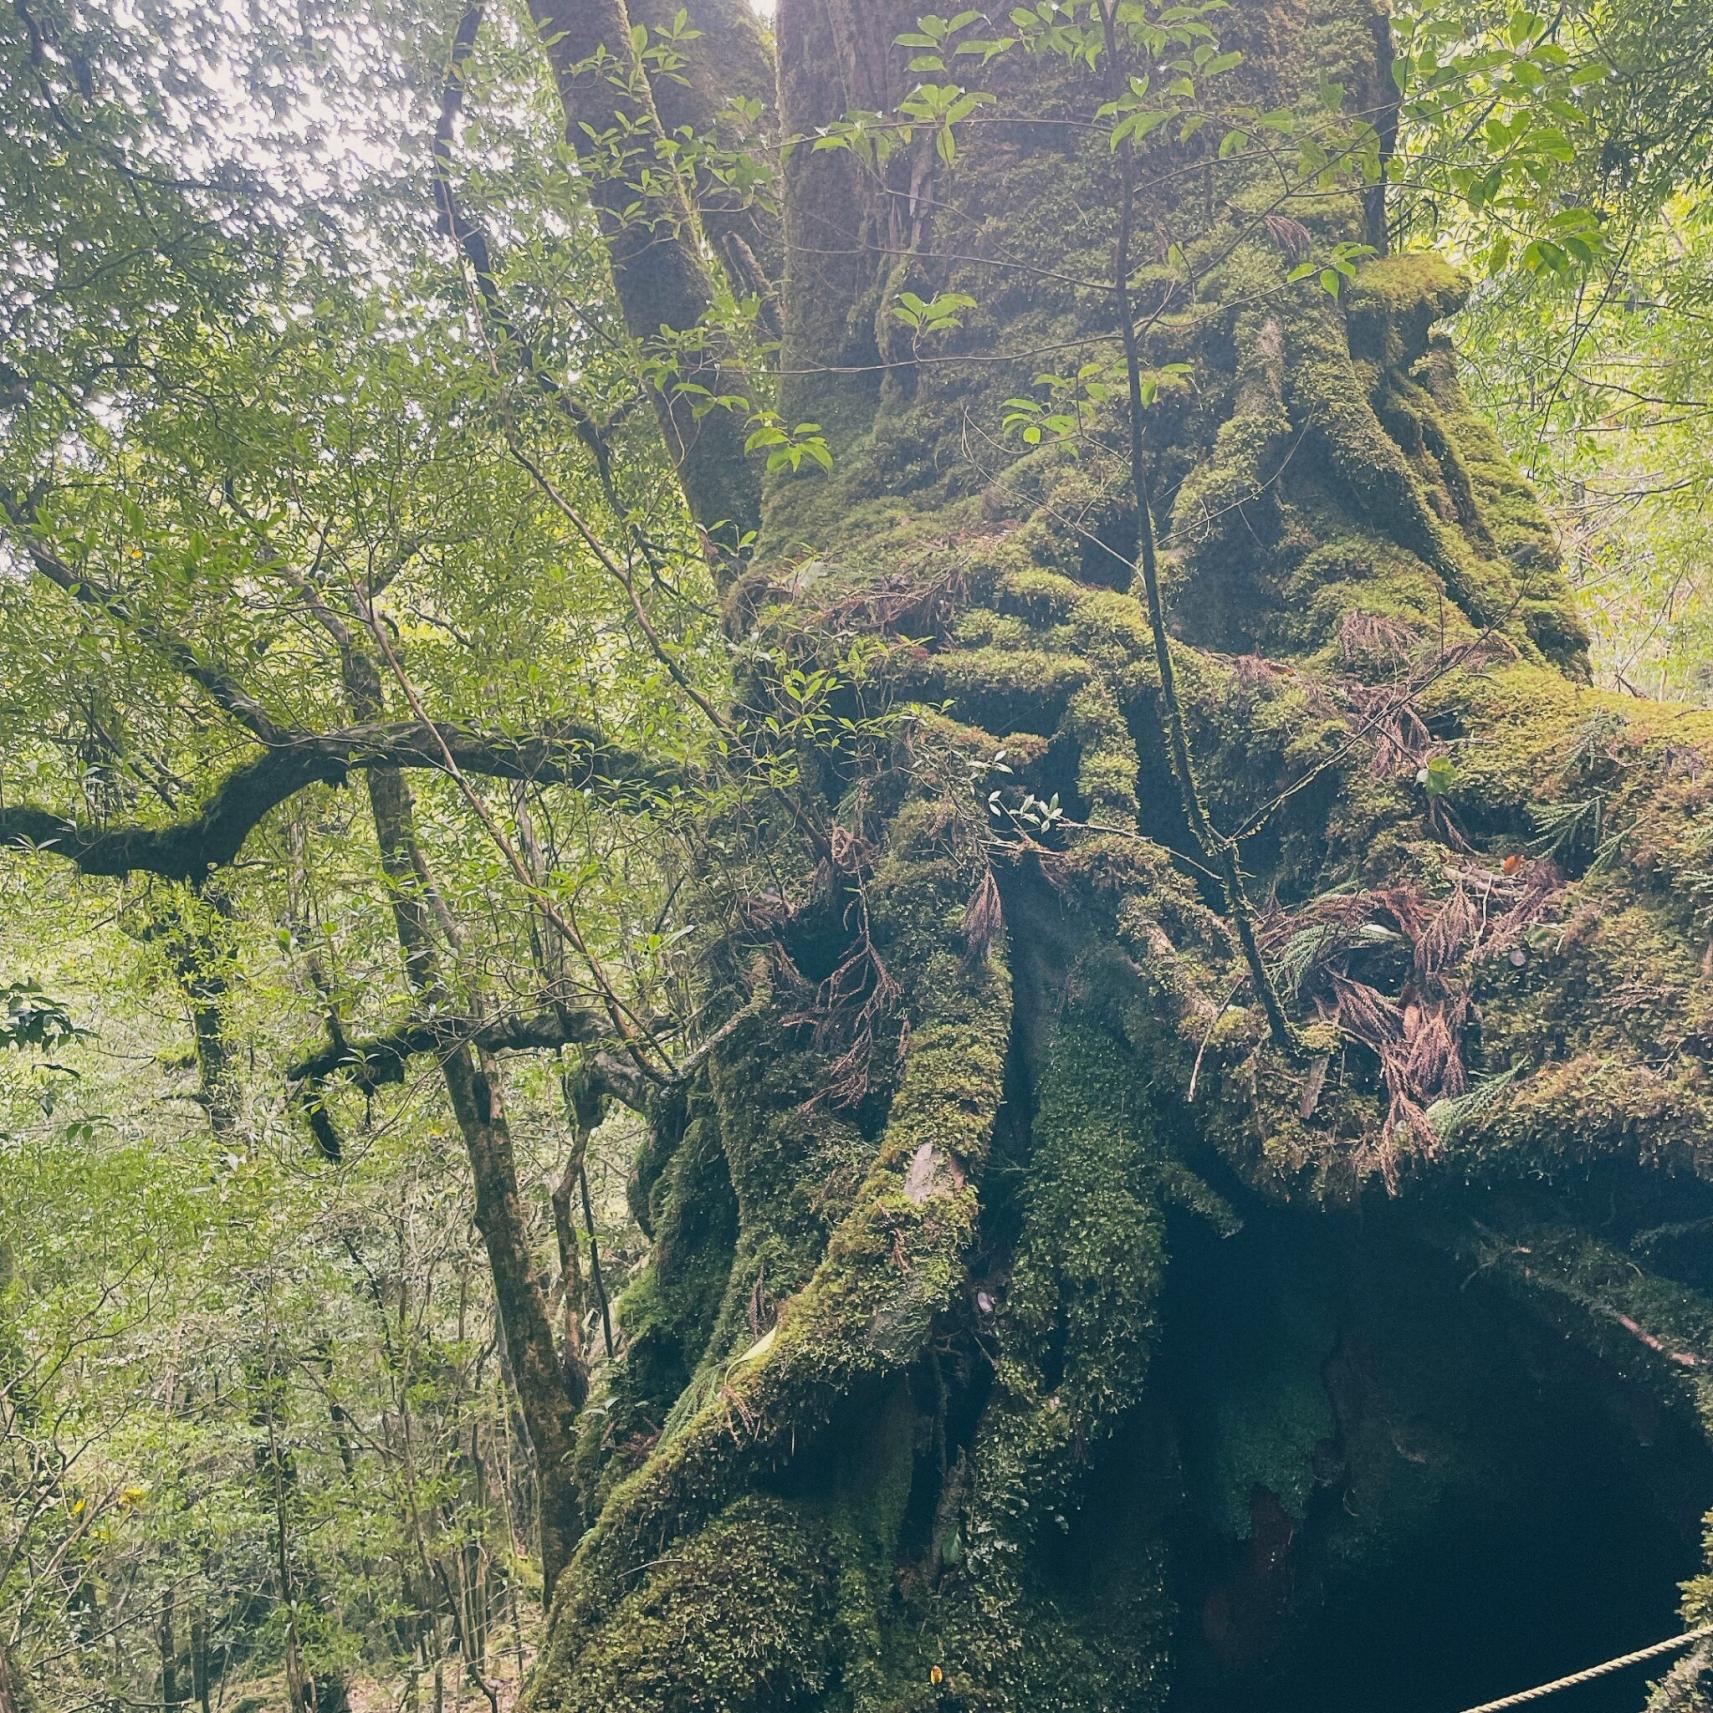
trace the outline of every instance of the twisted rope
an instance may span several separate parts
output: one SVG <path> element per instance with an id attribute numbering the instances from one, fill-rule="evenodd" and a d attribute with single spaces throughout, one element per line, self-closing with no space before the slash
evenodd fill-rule
<path id="1" fill-rule="evenodd" d="M 1713 1624 L 1707 1624 L 1678 1636 L 1548 1683 L 1466 1710 L 1466 1713 L 1497 1713 L 1597 1679 L 1626 1668 L 1676 1651 L 1704 1638 L 1713 1637 Z"/>

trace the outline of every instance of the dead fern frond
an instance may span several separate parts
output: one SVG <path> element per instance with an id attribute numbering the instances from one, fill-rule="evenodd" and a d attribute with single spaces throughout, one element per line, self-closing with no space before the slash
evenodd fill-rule
<path id="1" fill-rule="evenodd" d="M 1342 658 L 1348 663 L 1408 660 L 1419 650 L 1422 641 L 1420 633 L 1405 621 L 1354 608 L 1345 614 L 1340 626 L 1339 647 Z"/>

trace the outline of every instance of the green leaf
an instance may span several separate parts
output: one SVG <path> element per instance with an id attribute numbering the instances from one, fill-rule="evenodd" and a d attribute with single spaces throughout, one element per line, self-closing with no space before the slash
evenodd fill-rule
<path id="1" fill-rule="evenodd" d="M 1450 757 L 1441 755 L 1433 758 L 1417 771 L 1416 780 L 1430 799 L 1442 798 L 1452 789 L 1456 779 L 1456 769 Z"/>

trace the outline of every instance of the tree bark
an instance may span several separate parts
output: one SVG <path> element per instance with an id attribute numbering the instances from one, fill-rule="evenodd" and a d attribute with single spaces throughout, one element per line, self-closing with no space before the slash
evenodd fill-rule
<path id="1" fill-rule="evenodd" d="M 211 1677 L 206 1618 L 200 1611 L 190 1624 L 190 1640 L 192 1671 L 192 1693 L 202 1713 L 212 1713 Z"/>
<path id="2" fill-rule="evenodd" d="M 831 667 L 854 632 L 887 642 L 884 682 L 927 708 L 879 761 L 852 751 L 806 767 L 794 816 L 762 825 L 770 887 L 709 952 L 720 1034 L 688 1088 L 659 1104 L 634 1191 L 654 1252 L 621 1312 L 629 1349 L 605 1382 L 608 1432 L 579 1451 L 597 1514 L 562 1581 L 528 1705 L 536 1711 L 1139 1708 L 1241 1704 L 1315 1641 L 1317 1616 L 1436 1539 L 1434 1521 L 1528 1487 L 1550 1430 L 1497 1351 L 1575 1409 L 1669 1419 L 1695 1505 L 1713 1500 L 1713 1273 L 1667 1252 L 1666 1223 L 1713 1211 L 1704 918 L 1689 900 L 1713 758 L 1713 721 L 1589 692 L 1586 646 L 1544 516 L 1462 396 L 1442 322 L 1463 286 L 1436 257 L 1387 256 L 1376 182 L 1394 105 L 1385 18 L 1365 0 L 1244 0 L 1213 18 L 1232 69 L 1221 124 L 1115 149 L 1094 110 L 1163 52 L 1090 71 L 1051 53 L 999 52 L 981 77 L 992 121 L 944 145 L 925 121 L 886 158 L 798 147 L 786 162 L 784 411 L 827 425 L 835 470 L 770 482 L 758 553 L 727 599 L 731 633 Z M 782 122 L 804 136 L 910 97 L 908 0 L 781 0 Z M 1069 443 L 1020 452 L 999 425 L 1041 373 L 1089 364 Z M 904 328 L 903 291 L 973 299 L 953 329 Z M 1334 295 L 1298 262 L 1373 251 Z M 1279 115 L 1317 139 L 1318 164 L 1274 143 Z M 1616 1467 L 1647 1452 L 1588 1425 Z M 1688 1617 L 1713 1605 L 1708 1578 L 1689 1584 Z"/>
<path id="3" fill-rule="evenodd" d="M 744 0 L 700 0 L 682 8 L 677 0 L 629 0 L 629 18 L 659 35 L 673 33 L 681 9 L 696 36 L 684 49 L 684 64 L 650 76 L 650 88 L 665 134 L 711 140 L 731 157 L 767 145 L 778 98 L 773 54 L 760 19 Z M 738 291 L 759 294 L 770 312 L 781 259 L 777 216 L 760 194 L 748 194 L 706 165 L 695 172 L 695 200 L 702 227 Z M 759 123 L 740 117 L 740 109 L 755 111 Z"/>
<path id="4" fill-rule="evenodd" d="M 157 1627 L 157 1643 L 160 1665 L 162 1707 L 170 1711 L 181 1704 L 178 1674 L 178 1645 L 175 1618 L 174 1592 L 170 1586 L 163 1592 Z"/>
<path id="5" fill-rule="evenodd" d="M 754 401 L 754 390 L 712 315 L 716 293 L 698 242 L 698 223 L 677 173 L 662 165 L 658 149 L 664 135 L 652 88 L 634 44 L 625 0 L 532 0 L 531 10 L 567 115 L 568 136 L 588 174 L 590 195 L 606 238 L 618 299 L 631 336 L 673 366 L 648 389 L 692 515 L 709 536 L 729 549 L 758 522 L 756 481 L 743 453 L 744 415 L 724 407 L 700 413 L 701 397 L 678 390 L 687 382 L 716 397 L 737 395 Z M 699 115 L 694 88 L 683 99 Z M 724 19 L 728 38 L 739 9 Z"/>

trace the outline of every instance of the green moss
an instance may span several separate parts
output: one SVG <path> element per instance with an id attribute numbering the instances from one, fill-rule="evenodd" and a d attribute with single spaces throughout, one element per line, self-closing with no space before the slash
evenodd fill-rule
<path id="1" fill-rule="evenodd" d="M 1458 271 L 1440 257 L 1423 251 L 1376 258 L 1363 266 L 1346 294 L 1346 312 L 1352 356 L 1398 371 L 1406 370 L 1427 352 L 1434 325 L 1457 311 L 1468 298 L 1468 283 Z"/>
<path id="2" fill-rule="evenodd" d="M 1096 1490 L 1091 1471 L 1143 1388 L 1163 1262 L 1163 1225 L 1158 1206 L 1163 1161 L 1146 1093 L 1093 1004 L 1086 1002 L 1051 1024 L 1043 1041 L 1027 1171 L 1019 1186 L 1021 1229 L 999 1316 L 996 1390 L 978 1425 L 954 1528 L 967 1548 L 939 1592 L 930 1662 L 944 1669 L 946 1690 L 961 1708 L 993 1711 L 1025 1706 L 1083 1713 L 1120 1705 L 1152 1706 L 1163 1692 L 1165 1639 L 1171 1618 L 1160 1561 L 1147 1544 L 1158 1524 L 1115 1470 Z M 1085 1550 L 1056 1546 L 1098 1491 L 1102 1512 L 1087 1519 Z M 1071 1557 L 1053 1569 L 1060 1549 Z"/>
<path id="3" fill-rule="evenodd" d="M 838 1399 L 909 1367 L 962 1285 L 964 1251 L 974 1231 L 975 1191 L 1000 1101 L 1009 1025 L 1009 986 L 995 948 L 984 961 L 970 960 L 957 925 L 970 882 L 930 804 L 922 801 L 896 816 L 887 855 L 869 885 L 875 932 L 912 1001 L 910 1038 L 888 1118 L 854 1195 L 825 1215 L 830 1228 L 799 1288 L 777 1307 L 777 1323 L 748 1349 L 727 1356 L 714 1384 L 679 1429 L 662 1440 L 641 1470 L 615 1486 L 558 1590 L 555 1646 L 540 1679 L 559 1695 L 574 1670 L 576 1637 L 622 1631 L 618 1609 L 634 1598 L 635 1576 L 675 1541 L 699 1541 L 759 1460 L 779 1456 L 823 1431 Z M 806 1209 L 805 1191 L 824 1171 L 826 1155 L 816 1138 L 855 1129 L 779 1099 L 804 1063 L 766 1063 L 797 1059 L 764 1034 L 732 1040 L 729 1062 L 713 1077 L 740 1213 L 739 1254 L 745 1254 L 756 1230 L 788 1234 Z"/>
<path id="4" fill-rule="evenodd" d="M 1284 398 L 1285 320 L 1276 308 L 1241 313 L 1234 334 L 1238 354 L 1230 413 L 1219 426 L 1210 455 L 1181 482 L 1173 505 L 1168 537 L 1178 562 L 1172 580 L 1173 606 L 1191 636 L 1216 642 L 1245 634 L 1245 613 L 1263 595 L 1262 568 L 1281 531 L 1282 496 L 1278 478 L 1287 460 L 1292 429 Z"/>
<path id="5" fill-rule="evenodd" d="M 1588 678 L 1588 637 L 1563 574 L 1556 536 L 1535 495 L 1505 453 L 1494 432 L 1470 406 L 1457 378 L 1454 355 L 1448 341 L 1435 339 L 1414 372 L 1435 402 L 1444 438 L 1468 482 L 1482 527 L 1506 563 L 1515 568 L 1520 596 L 1518 621 L 1545 658 L 1579 680 Z"/>
<path id="6" fill-rule="evenodd" d="M 1713 1299 L 1642 1270 L 1626 1252 L 1567 1225 L 1530 1217 L 1526 1209 L 1492 1203 L 1486 1228 L 1449 1237 L 1460 1253 L 1478 1262 L 1504 1290 L 1525 1302 L 1534 1313 L 1672 1406 L 1688 1406 L 1713 1428 L 1713 1382 L 1705 1375 L 1706 1354 L 1713 1351 Z"/>
<path id="7" fill-rule="evenodd" d="M 1040 1073 L 1031 1161 L 1024 1203 L 1024 1232 L 1008 1295 L 1002 1335 L 1007 1357 L 1043 1377 L 1057 1368 L 1054 1409 L 1065 1414 L 1070 1431 L 1084 1436 L 1109 1423 L 1139 1392 L 1163 1258 L 1163 1228 L 1158 1210 L 1160 1155 L 1145 1089 L 1103 1028 L 1086 1017 L 1069 1017 L 1055 1027 Z"/>
<path id="8" fill-rule="evenodd" d="M 1475 628 L 1501 623 L 1515 584 L 1497 566 L 1482 563 L 1440 522 L 1401 449 L 1381 424 L 1355 371 L 1340 326 L 1329 310 L 1302 311 L 1290 324 L 1289 400 L 1293 421 L 1318 444 L 1340 492 L 1369 526 L 1406 548 L 1422 562 L 1424 576 L 1436 575 L 1445 593 Z"/>
<path id="9" fill-rule="evenodd" d="M 731 1272 L 737 1231 L 737 1210 L 714 1116 L 706 1110 L 690 1121 L 655 1181 L 649 1198 L 654 1245 L 649 1264 L 614 1303 L 614 1315 L 624 1342 L 621 1360 L 610 1369 L 601 1394 L 579 1420 L 576 1457 L 579 1489 L 593 1517 L 612 1490 L 651 1449 L 673 1405 L 690 1382 L 714 1334 L 716 1315 Z"/>
<path id="10" fill-rule="evenodd" d="M 571 1636 L 560 1626 L 548 1644 L 555 1668 L 538 1674 L 525 1706 L 533 1713 L 651 1713 L 693 1707 L 711 1713 L 797 1713 L 824 1706 L 824 1694 L 835 1680 L 835 1555 L 827 1530 L 811 1516 L 780 1501 L 753 1497 L 739 1500 L 649 1570 L 597 1632 Z"/>

